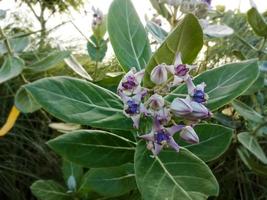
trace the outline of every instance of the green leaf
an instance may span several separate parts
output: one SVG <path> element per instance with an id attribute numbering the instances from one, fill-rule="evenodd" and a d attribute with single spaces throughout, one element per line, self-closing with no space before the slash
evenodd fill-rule
<path id="1" fill-rule="evenodd" d="M 28 69 L 35 72 L 40 72 L 48 70 L 54 67 L 59 63 L 61 62 L 66 58 L 70 56 L 70 52 L 68 51 L 56 51 L 43 58 L 29 66 L 26 68 Z"/>
<path id="2" fill-rule="evenodd" d="M 220 67 L 209 70 L 201 74 L 194 79 L 194 84 L 199 84 L 205 82 L 207 86 L 204 91 L 209 95 L 209 99 L 207 103 L 207 107 L 212 110 L 215 110 L 223 106 L 234 99 L 239 96 L 243 93 L 254 83 L 258 76 L 259 72 L 257 60 L 250 60 L 242 62 L 229 64 L 224 65 Z M 173 91 L 165 99 L 170 102 L 180 94 L 187 94 L 187 89 L 184 84 Z"/>
<path id="3" fill-rule="evenodd" d="M 40 109 L 41 107 L 36 101 L 31 94 L 26 91 L 25 88 L 21 87 L 17 92 L 15 96 L 15 103 L 16 107 L 22 112 L 25 113 L 31 113 L 36 111 Z"/>
<path id="4" fill-rule="evenodd" d="M 208 36 L 210 37 L 217 38 L 221 38 L 229 36 L 233 34 L 234 32 L 234 30 L 230 27 L 226 25 L 212 24 L 213 25 L 208 25 L 208 26 L 204 28 L 203 33 Z"/>
<path id="5" fill-rule="evenodd" d="M 264 176 L 267 177 L 267 166 L 260 163 L 254 160 L 249 153 L 245 148 L 240 147 L 240 148 L 237 149 L 237 151 L 241 159 L 244 163 L 249 169 L 254 171 L 254 172 L 260 176 Z"/>
<path id="6" fill-rule="evenodd" d="M 237 135 L 238 141 L 251 153 L 259 159 L 262 163 L 267 164 L 267 158 L 263 150 L 259 144 L 257 140 L 254 136 L 247 132 L 242 132 Z"/>
<path id="7" fill-rule="evenodd" d="M 155 67 L 159 64 L 164 63 L 169 64 L 173 64 L 175 59 L 176 54 L 179 52 L 182 54 L 182 58 L 183 62 L 188 64 L 192 63 L 198 54 L 202 47 L 203 43 L 203 36 L 202 29 L 199 24 L 198 19 L 192 14 L 187 14 L 184 18 L 168 36 L 158 49 L 156 51 L 150 60 L 146 68 L 144 80 L 144 85 L 147 87 L 152 87 L 153 85 L 150 79 L 150 74 L 154 67 Z"/>
<path id="8" fill-rule="evenodd" d="M 97 39 L 94 35 L 90 37 L 90 40 L 92 41 L 88 41 L 87 46 L 87 50 L 90 57 L 93 61 L 101 62 L 104 58 L 106 54 L 107 48 L 107 41 L 106 41 L 102 39 Z"/>
<path id="9" fill-rule="evenodd" d="M 258 123 L 262 123 L 264 120 L 263 116 L 257 112 L 247 105 L 241 102 L 242 101 L 234 100 L 232 103 L 232 104 L 234 108 L 237 112 L 239 114 L 243 117 L 244 117 L 244 119 Z"/>
<path id="10" fill-rule="evenodd" d="M 133 129 L 132 121 L 123 114 L 123 106 L 121 101 L 117 95 L 105 89 L 86 81 L 74 78 L 66 77 L 54 77 L 52 78 L 48 78 L 42 79 L 27 85 L 23 86 L 45 110 L 54 116 L 66 122 L 79 124 L 106 129 L 130 130 Z"/>
<path id="11" fill-rule="evenodd" d="M 28 37 L 18 37 L 14 38 L 8 39 L 10 44 L 11 50 L 16 53 L 20 53 L 24 51 L 23 50 L 27 48 L 30 43 L 30 38 Z M 5 44 L 3 40 L 1 40 L 0 43 L 0 54 L 4 54 L 8 52 L 8 51 Z"/>
<path id="12" fill-rule="evenodd" d="M 0 19 L 4 19 L 6 16 L 6 10 L 4 10 L 0 9 Z"/>
<path id="13" fill-rule="evenodd" d="M 123 195 L 135 189 L 136 187 L 134 169 L 133 164 L 125 164 L 125 165 L 114 167 L 106 168 L 90 169 L 86 174 L 83 179 L 82 185 L 81 186 L 79 190 L 79 192 L 81 191 L 86 192 L 86 190 L 90 188 L 92 190 L 103 196 L 108 197 L 115 197 Z"/>
<path id="14" fill-rule="evenodd" d="M 100 86 L 108 89 L 115 92 L 116 90 L 117 92 L 117 88 L 122 78 L 125 74 L 124 72 L 115 72 L 111 73 L 106 73 L 106 75 L 103 79 L 96 82 L 94 83 Z"/>
<path id="15" fill-rule="evenodd" d="M 198 144 L 189 144 L 180 140 L 178 143 L 189 150 L 201 159 L 206 162 L 214 160 L 221 156 L 229 147 L 231 143 L 233 132 L 233 130 L 229 128 L 220 125 L 212 124 L 201 124 L 194 127 L 194 128 L 196 132 L 199 137 L 200 141 Z"/>
<path id="16" fill-rule="evenodd" d="M 127 139 L 109 132 L 102 131 L 98 130 L 81 130 L 67 133 L 49 141 L 48 144 L 53 150 L 64 158 L 77 164 L 87 167 L 104 167 L 117 166 L 129 162 L 133 160 L 134 149 L 134 144 Z"/>
<path id="17" fill-rule="evenodd" d="M 97 24 L 92 30 L 93 30 L 94 37 L 96 37 L 96 38 L 101 40 L 105 36 L 107 29 L 107 17 L 105 14 L 102 19 L 102 23 L 101 24 Z"/>
<path id="18" fill-rule="evenodd" d="M 70 56 L 64 59 L 64 61 L 69 68 L 70 68 L 76 73 L 82 77 L 90 81 L 94 80 L 92 78 L 83 67 L 72 54 Z"/>
<path id="19" fill-rule="evenodd" d="M 108 29 L 110 41 L 112 45 L 113 49 L 118 60 L 125 72 L 127 72 L 130 68 L 135 67 L 139 71 L 145 67 L 151 55 L 151 51 L 148 38 L 145 30 L 130 0 L 114 0 L 110 7 L 108 15 Z"/>
<path id="20" fill-rule="evenodd" d="M 247 17 L 248 21 L 251 26 L 253 30 L 258 36 L 267 37 L 267 24 L 263 17 L 258 11 L 256 8 L 251 8 L 247 13 Z"/>
<path id="21" fill-rule="evenodd" d="M 158 13 L 159 14 L 161 15 L 168 20 L 170 20 L 172 16 L 169 12 L 168 10 L 163 3 L 159 3 L 159 0 L 150 0 L 151 3 L 153 7 Z"/>
<path id="22" fill-rule="evenodd" d="M 70 161 L 64 159 L 63 162 L 62 170 L 63 174 L 63 179 L 64 177 L 65 182 L 69 189 L 71 189 L 73 183 L 72 182 L 71 184 L 72 180 L 74 180 L 75 190 L 78 185 L 79 185 L 83 175 L 83 168 L 81 166 L 74 163 Z"/>
<path id="23" fill-rule="evenodd" d="M 210 196 L 217 196 L 219 191 L 219 186 L 211 171 L 206 164 L 188 150 L 181 148 L 180 152 L 178 153 L 172 150 L 165 150 L 160 153 L 158 157 L 154 158 L 151 157 L 151 152 L 148 151 L 144 142 L 139 142 L 137 148 L 135 155 L 135 171 L 137 184 L 142 196 L 146 200 L 164 200 L 162 199 L 175 200 L 179 199 L 186 200 L 202 200 L 206 199 Z"/>
<path id="24" fill-rule="evenodd" d="M 264 73 L 260 73 L 260 74 L 253 84 L 247 89 L 245 93 L 241 94 L 244 95 L 250 95 L 255 93 L 264 88 Z"/>
<path id="25" fill-rule="evenodd" d="M 24 61 L 18 57 L 14 56 L 6 56 L 3 64 L 0 69 L 0 84 L 5 82 L 17 76 L 22 72 L 24 65 Z"/>
<path id="26" fill-rule="evenodd" d="M 147 31 L 155 38 L 158 43 L 162 43 L 164 41 L 168 34 L 166 31 L 159 26 L 153 22 L 152 21 L 148 21 L 146 27 Z"/>
<path id="27" fill-rule="evenodd" d="M 31 190 L 34 195 L 35 196 L 40 200 L 71 200 L 71 199 L 70 195 L 66 193 L 66 191 L 62 186 L 55 182 L 51 180 L 38 180 L 31 185 Z"/>

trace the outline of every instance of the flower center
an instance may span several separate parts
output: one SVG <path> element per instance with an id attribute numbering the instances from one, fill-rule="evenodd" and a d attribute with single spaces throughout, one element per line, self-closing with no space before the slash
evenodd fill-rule
<path id="1" fill-rule="evenodd" d="M 123 88 L 129 90 L 133 89 L 137 86 L 135 77 L 129 76 L 127 77 L 127 81 L 123 82 L 122 85 Z"/>
<path id="2" fill-rule="evenodd" d="M 155 136 L 155 139 L 158 144 L 162 145 L 166 143 L 170 138 L 170 137 L 167 133 L 166 134 L 164 130 L 161 130 L 157 132 Z"/>
<path id="3" fill-rule="evenodd" d="M 205 93 L 201 90 L 196 90 L 193 95 L 192 97 L 194 101 L 199 102 L 197 103 L 202 103 L 206 101 L 205 97 Z"/>
<path id="4" fill-rule="evenodd" d="M 180 76 L 184 76 L 188 73 L 189 69 L 187 68 L 185 64 L 180 64 L 176 66 L 175 69 L 175 75 Z"/>
<path id="5" fill-rule="evenodd" d="M 136 114 L 140 113 L 139 112 L 140 105 L 135 102 L 136 101 L 130 100 L 128 101 L 127 102 L 128 107 L 125 111 L 126 113 L 131 115 Z"/>

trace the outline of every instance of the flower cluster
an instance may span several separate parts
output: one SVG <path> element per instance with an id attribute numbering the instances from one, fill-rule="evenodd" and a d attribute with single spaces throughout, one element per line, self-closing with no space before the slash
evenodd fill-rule
<path id="1" fill-rule="evenodd" d="M 155 85 L 153 89 L 149 89 L 142 87 L 142 82 L 144 75 L 144 70 L 137 72 L 133 67 L 123 78 L 118 87 L 118 95 L 121 97 L 124 104 L 124 111 L 125 115 L 133 120 L 133 126 L 138 129 L 141 117 L 151 117 L 153 122 L 152 127 L 150 132 L 139 137 L 147 141 L 147 148 L 156 156 L 165 147 L 170 147 L 179 152 L 179 146 L 175 141 L 173 137 L 174 134 L 179 132 L 181 138 L 190 143 L 198 143 L 199 139 L 193 128 L 200 120 L 211 117 L 211 112 L 205 107 L 208 97 L 204 90 L 206 85 L 203 83 L 195 85 L 189 73 L 195 66 L 182 63 L 181 54 L 177 53 L 174 65 L 159 64 L 153 69 L 150 75 L 150 79 Z M 172 102 L 168 102 L 163 98 L 173 88 L 183 83 L 185 83 L 187 87 L 188 93 L 184 98 L 176 97 Z"/>
<path id="2" fill-rule="evenodd" d="M 92 29 L 95 29 L 102 24 L 104 15 L 103 14 L 103 13 L 100 9 L 92 7 L 93 15 L 92 25 Z"/>
<path id="3" fill-rule="evenodd" d="M 159 3 L 165 3 L 171 6 L 178 7 L 179 5 L 181 13 L 194 13 L 197 17 L 201 18 L 205 18 L 209 9 L 210 9 L 211 5 L 211 0 L 159 0 Z"/>

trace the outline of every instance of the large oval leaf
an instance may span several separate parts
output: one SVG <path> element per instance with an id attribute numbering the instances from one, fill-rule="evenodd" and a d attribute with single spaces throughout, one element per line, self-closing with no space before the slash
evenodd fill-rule
<path id="1" fill-rule="evenodd" d="M 258 67 L 257 60 L 250 60 L 238 63 L 227 64 L 220 67 L 209 70 L 201 74 L 194 79 L 195 85 L 200 83 L 205 82 L 207 86 L 204 91 L 209 95 L 209 99 L 207 105 L 208 109 L 214 110 L 219 108 L 231 101 L 243 93 L 252 85 L 259 75 L 259 71 Z M 184 84 L 176 89 L 170 94 L 165 99 L 170 102 L 180 94 L 187 94 L 187 89 Z"/>
<path id="2" fill-rule="evenodd" d="M 194 127 L 194 128 L 196 132 L 199 137 L 200 142 L 197 144 L 189 144 L 180 140 L 179 144 L 189 150 L 201 159 L 206 162 L 211 161 L 218 158 L 220 156 L 226 151 L 231 143 L 233 132 L 233 130 L 220 125 L 212 124 L 201 124 Z"/>
<path id="3" fill-rule="evenodd" d="M 85 192 L 89 189 L 94 191 L 103 196 L 108 197 L 114 197 L 123 195 L 135 189 L 136 189 L 135 177 L 133 164 L 125 164 L 125 165 L 114 167 L 104 168 L 90 169 L 85 175 L 83 181 L 79 190 L 79 192 L 81 191 Z"/>
<path id="4" fill-rule="evenodd" d="M 72 199 L 70 195 L 66 193 L 66 191 L 62 186 L 55 182 L 51 180 L 39 180 L 35 182 L 34 182 L 31 187 L 31 190 L 35 197 L 36 196 L 38 199 L 43 200 L 70 200 Z"/>
<path id="5" fill-rule="evenodd" d="M 217 182 L 211 171 L 206 164 L 189 151 L 182 148 L 179 153 L 172 150 L 165 150 L 160 153 L 159 157 L 151 158 L 151 152 L 148 151 L 144 142 L 139 142 L 137 148 L 135 155 L 135 171 L 137 184 L 144 200 L 164 200 L 162 199 L 175 200 L 179 199 L 186 200 L 202 200 L 206 199 L 210 196 L 217 196 L 219 191 L 219 187 Z"/>
<path id="6" fill-rule="evenodd" d="M 172 64 L 174 63 L 176 53 L 180 52 L 182 55 L 182 59 L 184 63 L 190 63 L 194 60 L 201 49 L 203 44 L 203 36 L 202 29 L 199 24 L 198 20 L 192 14 L 188 14 L 176 27 L 169 35 L 157 50 L 152 57 L 149 62 L 146 68 L 144 80 L 144 85 L 152 88 L 153 84 L 150 80 L 150 74 L 154 67 L 161 63 Z"/>
<path id="7" fill-rule="evenodd" d="M 109 36 L 112 46 L 117 58 L 121 65 L 123 69 L 127 72 L 130 68 L 134 67 L 138 70 L 143 69 L 146 65 L 151 55 L 151 51 L 147 35 L 145 30 L 130 0 L 114 0 L 110 7 L 108 15 L 108 30 Z"/>
<path id="8" fill-rule="evenodd" d="M 75 163 L 88 167 L 107 167 L 120 165 L 129 162 L 133 160 L 134 150 L 134 144 L 127 139 L 108 132 L 96 130 L 81 130 L 65 134 L 58 137 L 49 141 L 48 144 L 53 150 L 64 158 Z"/>
<path id="9" fill-rule="evenodd" d="M 22 72 L 24 65 L 24 61 L 18 57 L 14 56 L 6 56 L 3 64 L 0 69 L 0 84 L 13 78 L 17 76 Z"/>
<path id="10" fill-rule="evenodd" d="M 132 121 L 124 116 L 122 103 L 118 96 L 111 92 L 105 89 L 86 81 L 78 79 L 66 77 L 55 77 L 51 78 L 45 78 L 24 86 L 27 92 L 29 92 L 37 102 L 39 104 L 48 112 L 54 116 L 66 122 L 79 124 L 102 128 L 112 129 L 127 130 L 132 129 Z"/>

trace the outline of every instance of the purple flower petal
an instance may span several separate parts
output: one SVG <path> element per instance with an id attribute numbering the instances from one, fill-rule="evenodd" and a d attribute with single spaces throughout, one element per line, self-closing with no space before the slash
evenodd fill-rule
<path id="1" fill-rule="evenodd" d="M 168 142 L 169 146 L 173 148 L 176 152 L 179 152 L 180 147 L 179 146 L 172 137 L 171 137 Z"/>
<path id="2" fill-rule="evenodd" d="M 172 136 L 176 133 L 183 129 L 185 126 L 186 125 L 175 125 L 169 128 L 166 128 L 167 132 L 171 135 L 169 136 Z"/>
<path id="3" fill-rule="evenodd" d="M 154 143 L 154 150 L 153 148 L 152 153 L 156 156 L 159 154 L 163 147 L 164 146 L 156 143 Z"/>

